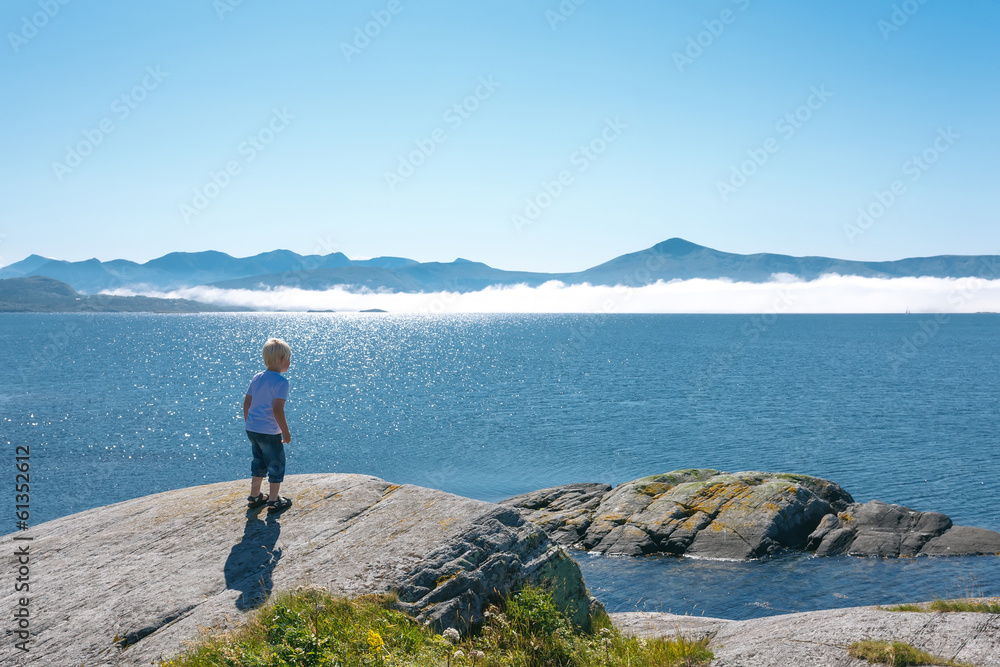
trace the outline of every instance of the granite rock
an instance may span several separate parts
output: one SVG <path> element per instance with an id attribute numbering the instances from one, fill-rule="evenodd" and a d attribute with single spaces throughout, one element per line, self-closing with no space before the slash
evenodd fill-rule
<path id="1" fill-rule="evenodd" d="M 528 519 L 543 529 L 555 543 L 568 546 L 577 543 L 584 535 L 590 526 L 593 513 L 605 495 L 613 488 L 609 484 L 583 483 L 548 488 L 509 498 L 502 503 L 520 508 Z"/>
<path id="2" fill-rule="evenodd" d="M 30 537 L 32 638 L 28 654 L 16 650 L 10 635 L 0 648 L 0 665 L 62 666 L 147 665 L 176 654 L 205 627 L 220 629 L 232 627 L 273 592 L 313 584 L 347 596 L 395 590 L 404 609 L 438 628 L 455 627 L 464 630 L 479 621 L 487 597 L 532 582 L 551 584 L 557 601 L 583 626 L 596 603 L 587 593 L 576 563 L 515 509 L 411 485 L 397 486 L 371 476 L 336 474 L 287 476 L 283 488 L 296 504 L 278 517 L 246 508 L 247 482 L 222 483 L 161 493 L 79 513 L 35 526 L 19 537 Z M 16 595 L 6 591 L 0 602 L 5 609 L 14 609 Z"/>
<path id="3" fill-rule="evenodd" d="M 574 506 L 573 526 L 584 527 L 575 543 L 566 539 L 573 534 L 564 530 L 560 536 L 562 543 L 599 553 L 614 555 L 637 555 L 661 553 L 717 558 L 744 559 L 763 557 L 784 549 L 803 547 L 809 535 L 825 515 L 847 507 L 853 501 L 848 493 L 832 482 L 808 476 L 755 472 L 725 473 L 712 469 L 691 469 L 652 476 L 625 483 L 607 492 L 593 510 L 594 498 Z M 547 504 L 533 508 L 529 518 L 547 530 L 553 523 L 561 526 L 563 495 L 579 496 L 580 491 L 566 487 L 545 490 Z M 528 495 L 503 501 L 523 508 Z M 548 507 L 561 508 L 550 515 Z"/>
<path id="4" fill-rule="evenodd" d="M 803 549 L 819 556 L 845 555 L 895 557 L 934 555 L 1000 554 L 1000 532 L 954 525 L 946 515 L 936 512 L 922 512 L 874 500 L 857 504 L 848 492 L 834 482 L 806 475 L 758 472 L 725 473 L 712 469 L 688 469 L 637 479 L 612 488 L 598 484 L 574 484 L 546 489 L 504 500 L 503 504 L 518 507 L 559 544 L 604 554 L 634 556 L 657 553 L 726 559 L 751 559 L 769 556 L 786 549 Z"/>
<path id="5" fill-rule="evenodd" d="M 714 654 L 713 667 L 783 667 L 805 665 L 812 667 L 870 667 L 870 663 L 850 656 L 847 650 L 851 643 L 867 639 L 905 642 L 943 658 L 981 667 L 1000 667 L 1000 623 L 997 615 L 981 613 L 942 613 L 892 612 L 876 607 L 849 608 L 780 615 L 741 621 L 646 612 L 616 613 L 610 615 L 613 623 L 625 633 L 645 637 L 674 637 L 679 634 L 694 639 L 710 638 L 708 647 Z"/>
<path id="6" fill-rule="evenodd" d="M 873 500 L 863 504 L 852 504 L 836 515 L 827 515 L 808 538 L 807 548 L 822 557 L 845 553 L 858 556 L 907 557 L 922 555 L 975 555 L 1000 553 L 1000 534 L 987 530 L 953 525 L 948 516 L 935 512 L 921 512 L 905 507 Z"/>

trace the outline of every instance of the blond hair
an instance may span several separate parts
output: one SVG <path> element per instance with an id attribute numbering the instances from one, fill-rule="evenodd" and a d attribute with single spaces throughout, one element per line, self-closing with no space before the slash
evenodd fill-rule
<path id="1" fill-rule="evenodd" d="M 270 368 L 277 365 L 282 361 L 290 358 L 291 352 L 290 346 L 283 340 L 276 338 L 270 338 L 263 347 L 262 356 L 266 367 Z"/>

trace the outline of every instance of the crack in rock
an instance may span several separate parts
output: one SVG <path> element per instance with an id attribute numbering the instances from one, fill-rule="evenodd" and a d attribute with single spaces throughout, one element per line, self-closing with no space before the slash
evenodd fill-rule
<path id="1" fill-rule="evenodd" d="M 129 632 L 115 643 L 122 651 L 135 644 L 164 627 L 166 627 L 185 616 L 197 607 L 202 603 L 197 603 L 183 608 L 165 616 L 149 625 L 135 631 Z"/>

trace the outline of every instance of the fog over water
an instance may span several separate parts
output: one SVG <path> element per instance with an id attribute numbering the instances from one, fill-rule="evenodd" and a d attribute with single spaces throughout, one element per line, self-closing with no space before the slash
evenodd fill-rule
<path id="1" fill-rule="evenodd" d="M 552 281 L 537 287 L 524 286 L 492 287 L 473 292 L 383 293 L 366 290 L 353 291 L 340 287 L 320 291 L 283 287 L 261 290 L 234 289 L 200 286 L 164 292 L 123 289 L 106 292 L 117 295 L 138 295 L 191 299 L 215 304 L 277 311 L 338 310 L 352 311 L 376 308 L 398 313 L 821 313 L 955 313 L 1000 312 L 1000 279 L 911 277 L 891 278 L 827 275 L 808 282 L 787 275 L 777 275 L 765 283 L 735 282 L 722 279 L 696 279 L 661 282 L 641 287 L 573 285 Z"/>

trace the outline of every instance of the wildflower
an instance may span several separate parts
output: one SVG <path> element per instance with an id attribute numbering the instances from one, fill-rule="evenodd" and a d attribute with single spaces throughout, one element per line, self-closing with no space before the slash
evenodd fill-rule
<path id="1" fill-rule="evenodd" d="M 601 628 L 599 632 L 600 636 L 607 637 L 611 635 L 611 633 L 610 629 L 606 628 Z"/>
<path id="2" fill-rule="evenodd" d="M 370 629 L 368 630 L 367 641 L 370 652 L 374 653 L 383 651 L 384 645 L 384 641 L 377 631 Z"/>
<path id="3" fill-rule="evenodd" d="M 460 636 L 458 632 L 455 628 L 448 628 L 441 634 L 444 638 L 453 644 L 457 643 L 460 639 Z"/>
<path id="4" fill-rule="evenodd" d="M 325 587 L 315 584 L 309 584 L 307 585 L 299 585 L 295 588 L 295 592 L 314 593 L 321 593 L 326 592 Z"/>
<path id="5" fill-rule="evenodd" d="M 453 655 L 453 657 L 457 659 L 464 658 L 465 656 L 463 651 L 461 650 L 456 650 Z"/>
<path id="6" fill-rule="evenodd" d="M 479 660 L 485 659 L 485 653 L 480 650 L 472 650 L 469 655 L 472 660 L 474 666 Z"/>

